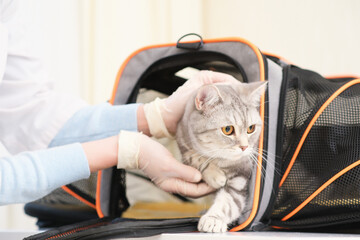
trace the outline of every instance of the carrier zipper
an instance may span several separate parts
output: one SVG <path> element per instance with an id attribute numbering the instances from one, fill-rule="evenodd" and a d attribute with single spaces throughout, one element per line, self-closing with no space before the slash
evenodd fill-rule
<path id="1" fill-rule="evenodd" d="M 101 226 L 109 224 L 106 222 L 101 222 L 99 223 L 98 223 L 82 227 L 75 228 L 66 232 L 62 233 L 46 238 L 45 240 L 55 239 L 62 238 L 66 237 L 66 238 L 75 233 L 86 230 L 92 228 Z"/>

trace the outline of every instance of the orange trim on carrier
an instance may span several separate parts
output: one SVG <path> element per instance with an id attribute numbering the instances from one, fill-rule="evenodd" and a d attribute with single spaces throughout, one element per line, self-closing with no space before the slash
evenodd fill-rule
<path id="1" fill-rule="evenodd" d="M 300 205 L 287 215 L 280 220 L 282 221 L 286 221 L 292 217 L 297 213 L 303 208 L 312 200 L 319 194 L 327 187 L 336 180 L 344 174 L 346 173 L 360 164 L 360 160 L 357 160 L 357 161 L 348 166 L 339 172 L 331 178 L 326 182 L 319 188 L 313 193 L 303 202 Z"/>
<path id="2" fill-rule="evenodd" d="M 261 179 L 262 165 L 263 150 L 264 130 L 265 108 L 265 93 L 261 97 L 260 110 L 260 114 L 262 121 L 262 130 L 260 135 L 259 144 L 259 148 L 258 161 L 256 175 L 255 184 L 255 188 L 253 200 L 253 206 L 250 214 L 247 220 L 241 224 L 235 227 L 230 230 L 232 232 L 241 230 L 248 226 L 252 222 L 256 215 L 259 203 Z M 259 81 L 265 81 L 265 69 L 263 60 L 262 55 L 259 49 L 254 45 L 248 41 L 243 39 L 238 39 L 236 40 L 247 44 L 254 51 L 257 57 L 259 63 L 260 77 Z"/>
<path id="3" fill-rule="evenodd" d="M 271 53 L 262 51 L 263 54 L 267 56 L 278 58 L 278 59 L 283 61 L 284 62 L 288 64 L 294 65 L 292 62 L 278 55 Z"/>
<path id="4" fill-rule="evenodd" d="M 96 206 L 92 203 L 83 198 L 74 192 L 66 186 L 62 186 L 62 189 L 69 194 L 80 201 L 89 206 L 95 209 L 96 209 Z"/>
<path id="5" fill-rule="evenodd" d="M 347 78 L 360 79 L 360 76 L 352 75 L 330 75 L 332 76 L 328 75 L 330 76 L 323 76 L 327 79 L 337 79 L 341 78 L 339 79 Z"/>
<path id="6" fill-rule="evenodd" d="M 280 182 L 279 187 L 281 187 L 289 174 L 301 149 L 304 142 L 312 127 L 316 121 L 329 104 L 340 94 L 348 88 L 353 85 L 360 83 L 360 79 L 355 79 L 345 84 L 332 94 L 327 101 L 323 104 L 310 122 L 301 138 L 299 143 L 294 153 L 293 157 L 292 157 L 288 166 Z"/>
<path id="7" fill-rule="evenodd" d="M 101 190 L 101 183 L 102 171 L 100 171 L 102 170 L 98 171 L 97 178 L 96 195 L 96 210 L 99 217 L 102 218 L 104 217 L 104 215 L 101 208 L 101 196 L 100 198 Z"/>
<path id="8" fill-rule="evenodd" d="M 118 72 L 117 73 L 114 86 L 112 93 L 111 100 L 110 98 L 109 103 L 114 104 L 116 93 L 120 79 L 121 76 L 125 68 L 130 60 L 135 56 L 141 52 L 149 49 L 163 47 L 167 47 L 176 46 L 176 43 L 171 43 L 167 44 L 153 45 L 141 48 L 137 50 L 128 56 L 120 67 Z"/>

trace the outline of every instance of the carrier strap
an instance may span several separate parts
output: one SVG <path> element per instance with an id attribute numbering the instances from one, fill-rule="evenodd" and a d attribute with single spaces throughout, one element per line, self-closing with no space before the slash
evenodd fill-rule
<path id="1" fill-rule="evenodd" d="M 192 50 L 197 50 L 203 47 L 204 43 L 202 37 L 199 35 L 195 33 L 190 33 L 183 36 L 177 41 L 176 46 L 178 48 Z M 195 36 L 199 38 L 200 39 L 199 41 L 189 42 L 183 43 L 185 42 L 181 42 L 186 36 Z"/>

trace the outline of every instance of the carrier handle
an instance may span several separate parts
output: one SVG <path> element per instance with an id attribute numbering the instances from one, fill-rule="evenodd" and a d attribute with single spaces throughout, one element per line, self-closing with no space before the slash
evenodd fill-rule
<path id="1" fill-rule="evenodd" d="M 202 37 L 198 34 L 194 33 L 190 33 L 181 37 L 177 42 L 176 47 L 178 48 L 190 50 L 199 50 L 202 46 L 203 48 L 204 43 Z M 192 42 L 181 43 L 181 40 L 188 36 L 195 36 L 199 37 L 200 41 Z"/>

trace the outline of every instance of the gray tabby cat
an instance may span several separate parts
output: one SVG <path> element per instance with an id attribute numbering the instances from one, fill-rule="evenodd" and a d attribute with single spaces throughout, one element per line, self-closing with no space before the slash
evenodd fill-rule
<path id="1" fill-rule="evenodd" d="M 209 232 L 226 232 L 229 224 L 237 220 L 242 215 L 246 205 L 249 193 L 248 184 L 253 170 L 256 165 L 258 144 L 262 123 L 259 112 L 260 97 L 267 82 L 248 83 L 240 83 L 237 85 L 206 85 L 200 88 L 187 104 L 183 118 L 178 125 L 176 139 L 179 145 L 184 163 L 193 166 L 202 172 L 203 180 L 211 186 L 218 189 L 213 203 L 209 210 L 200 219 L 198 226 L 198 231 Z"/>

